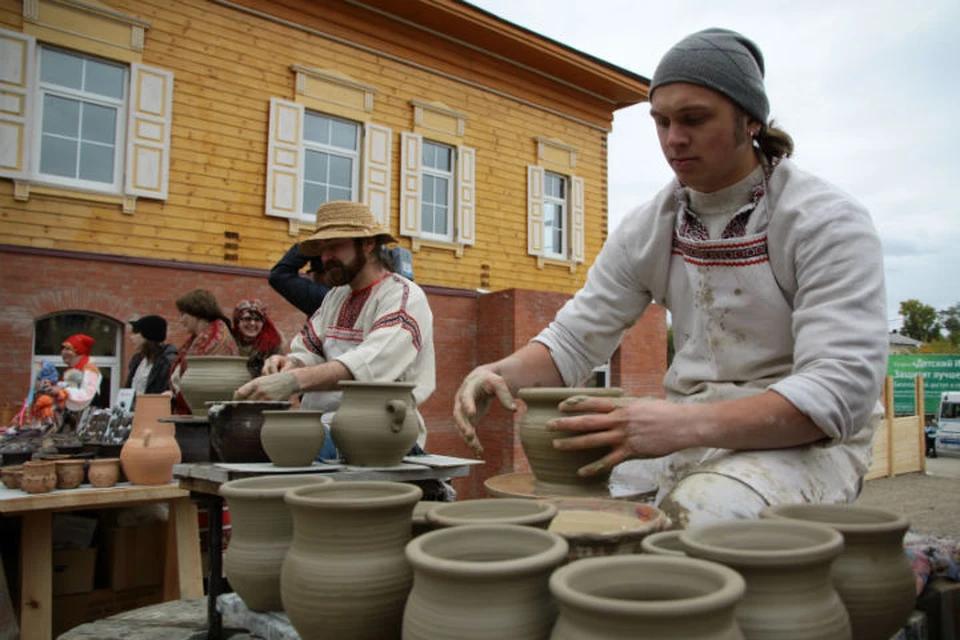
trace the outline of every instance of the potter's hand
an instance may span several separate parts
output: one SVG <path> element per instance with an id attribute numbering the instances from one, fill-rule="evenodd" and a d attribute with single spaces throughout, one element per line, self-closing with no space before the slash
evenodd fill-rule
<path id="1" fill-rule="evenodd" d="M 234 394 L 234 400 L 287 400 L 290 396 L 299 392 L 301 387 L 293 372 L 289 371 L 282 372 L 256 378 L 240 387 Z"/>
<path id="2" fill-rule="evenodd" d="M 555 419 L 548 422 L 548 428 L 571 433 L 572 437 L 554 440 L 554 447 L 559 450 L 571 450 L 608 447 L 612 450 L 606 456 L 577 470 L 580 476 L 591 476 L 610 469 L 628 459 L 660 457 L 697 444 L 691 432 L 693 422 L 690 418 L 690 407 L 655 399 L 622 397 L 616 398 L 573 396 L 560 403 L 559 410 L 569 412 L 584 412 L 588 414 Z"/>
<path id="3" fill-rule="evenodd" d="M 295 368 L 296 364 L 291 359 L 281 355 L 273 355 L 266 359 L 262 368 L 261 374 L 265 376 L 289 370 Z"/>
<path id="4" fill-rule="evenodd" d="M 454 417 L 457 428 L 465 441 L 478 456 L 482 455 L 483 448 L 478 439 L 475 428 L 476 424 L 488 410 L 494 395 L 503 407 L 513 412 L 517 408 L 511 393 L 506 383 L 500 375 L 484 367 L 478 367 L 465 378 L 455 396 Z"/>

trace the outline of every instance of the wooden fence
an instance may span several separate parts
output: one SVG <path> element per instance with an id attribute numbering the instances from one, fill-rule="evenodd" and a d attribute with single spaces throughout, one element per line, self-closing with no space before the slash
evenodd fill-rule
<path id="1" fill-rule="evenodd" d="M 915 384 L 915 415 L 895 417 L 894 412 L 893 378 L 888 376 L 885 381 L 882 397 L 885 413 L 885 417 L 878 427 L 873 448 L 873 464 L 865 477 L 867 480 L 883 477 L 892 477 L 899 474 L 918 472 L 925 473 L 925 468 L 924 391 L 922 377 L 917 377 Z"/>

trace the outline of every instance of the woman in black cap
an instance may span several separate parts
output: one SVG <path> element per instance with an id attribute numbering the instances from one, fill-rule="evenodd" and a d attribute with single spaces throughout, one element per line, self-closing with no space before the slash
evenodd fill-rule
<path id="1" fill-rule="evenodd" d="M 159 315 L 148 315 L 129 323 L 132 329 L 131 338 L 136 350 L 129 363 L 127 377 L 123 387 L 134 389 L 135 394 L 158 394 L 169 390 L 170 370 L 178 352 L 174 345 L 164 343 L 167 335 L 167 322 Z"/>

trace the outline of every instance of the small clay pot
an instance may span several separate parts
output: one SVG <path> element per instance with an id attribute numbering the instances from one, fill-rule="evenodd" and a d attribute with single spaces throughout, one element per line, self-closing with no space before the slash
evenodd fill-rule
<path id="1" fill-rule="evenodd" d="M 280 467 L 310 467 L 321 450 L 325 437 L 325 430 L 321 421 L 322 411 L 294 410 L 262 410 L 263 422 L 260 433 L 260 438 L 263 448 L 274 465 Z"/>
<path id="2" fill-rule="evenodd" d="M 117 483 L 120 471 L 120 458 L 98 458 L 89 461 L 88 478 L 92 486 L 99 488 L 103 488 L 113 486 Z"/>
<path id="3" fill-rule="evenodd" d="M 20 489 L 23 472 L 23 468 L 21 465 L 2 467 L 2 483 L 9 489 Z"/>
<path id="4" fill-rule="evenodd" d="M 61 489 L 73 489 L 77 487 L 82 483 L 84 476 L 84 469 L 85 461 L 81 459 L 56 460 L 56 469 L 57 481 L 56 488 Z"/>
<path id="5" fill-rule="evenodd" d="M 427 521 L 438 527 L 445 527 L 474 524 L 505 524 L 526 525 L 546 529 L 558 512 L 557 507 L 549 502 L 527 499 L 491 498 L 470 500 L 448 503 L 443 503 L 426 513 Z"/>
<path id="6" fill-rule="evenodd" d="M 21 488 L 28 493 L 33 494 L 51 492 L 56 486 L 57 482 L 56 467 L 56 463 L 52 461 L 28 461 L 23 464 L 23 475 L 21 483 Z"/>
<path id="7" fill-rule="evenodd" d="M 653 555 L 664 555 L 678 557 L 683 557 L 687 555 L 680 539 L 681 530 L 677 529 L 675 530 L 663 531 L 652 534 L 644 538 L 641 542 L 642 552 Z"/>

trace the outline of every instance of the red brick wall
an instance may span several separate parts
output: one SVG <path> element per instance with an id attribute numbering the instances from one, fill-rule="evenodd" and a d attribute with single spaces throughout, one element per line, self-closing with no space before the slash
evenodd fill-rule
<path id="1" fill-rule="evenodd" d="M 268 314 L 288 341 L 298 332 L 306 317 L 269 288 L 264 270 L 242 269 L 212 269 L 169 262 L 147 264 L 62 252 L 34 252 L 0 248 L 0 271 L 3 277 L 0 299 L 0 404 L 20 404 L 29 389 L 34 321 L 50 314 L 70 310 L 92 312 L 123 322 L 146 314 L 159 314 L 169 322 L 168 341 L 179 345 L 185 338 L 174 302 L 180 294 L 201 286 L 215 294 L 229 317 L 234 303 L 245 297 L 258 297 L 268 305 Z M 463 457 L 473 456 L 458 434 L 452 418 L 453 399 L 460 382 L 475 366 L 502 358 L 528 342 L 545 326 L 568 298 L 566 294 L 512 289 L 478 295 L 471 291 L 426 286 L 434 317 L 434 340 L 437 359 L 437 388 L 422 410 L 430 432 L 430 452 Z M 629 395 L 662 394 L 661 384 L 666 365 L 666 331 L 664 310 L 653 306 L 638 324 L 629 331 L 611 365 L 612 385 L 623 387 Z M 461 497 L 484 497 L 483 481 L 493 475 L 529 470 L 517 436 L 516 416 L 494 404 L 479 429 L 486 464 L 473 467 L 470 476 L 454 481 Z M 121 360 L 127 362 L 134 351 L 127 330 Z"/>

